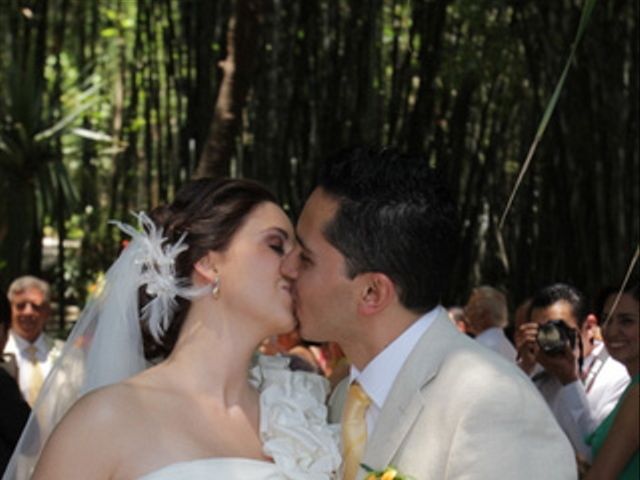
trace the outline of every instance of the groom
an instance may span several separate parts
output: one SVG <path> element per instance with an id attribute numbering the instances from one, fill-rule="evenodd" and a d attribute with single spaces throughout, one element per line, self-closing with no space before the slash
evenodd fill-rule
<path id="1" fill-rule="evenodd" d="M 318 183 L 305 205 L 297 224 L 298 245 L 283 262 L 283 274 L 295 282 L 296 309 L 302 336 L 313 341 L 337 341 L 353 364 L 350 375 L 336 388 L 330 405 L 334 419 L 342 418 L 345 480 L 362 479 L 366 474 L 362 464 L 379 471 L 390 465 L 417 479 L 577 479 L 572 449 L 540 395 L 518 368 L 461 334 L 453 327 L 439 301 L 447 285 L 448 274 L 456 254 L 457 225 L 455 204 L 436 178 L 425 157 L 400 154 L 390 149 L 351 148 L 328 159 L 320 174 Z"/>

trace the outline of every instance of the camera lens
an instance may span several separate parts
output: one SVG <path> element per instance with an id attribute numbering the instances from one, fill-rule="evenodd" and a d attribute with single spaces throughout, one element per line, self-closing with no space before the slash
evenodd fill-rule
<path id="1" fill-rule="evenodd" d="M 555 354 L 563 352 L 567 345 L 572 345 L 570 332 L 572 331 L 563 320 L 552 320 L 539 327 L 537 338 L 537 341 L 541 349 L 548 354 Z"/>

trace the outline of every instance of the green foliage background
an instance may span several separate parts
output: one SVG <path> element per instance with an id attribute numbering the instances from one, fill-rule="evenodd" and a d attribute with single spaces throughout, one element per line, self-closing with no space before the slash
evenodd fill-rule
<path id="1" fill-rule="evenodd" d="M 111 262 L 119 248 L 119 234 L 106 223 L 111 218 L 130 220 L 129 211 L 149 208 L 171 198 L 177 187 L 193 175 L 209 130 L 222 75 L 217 63 L 226 57 L 228 22 L 239 2 L 251 3 L 259 19 L 251 84 L 228 174 L 259 179 L 275 190 L 293 217 L 299 212 L 319 161 L 337 148 L 353 143 L 394 144 L 402 149 L 425 151 L 431 164 L 444 172 L 457 196 L 463 221 L 462 252 L 454 268 L 454 281 L 447 302 L 464 302 L 471 286 L 486 282 L 506 289 L 513 306 L 538 286 L 557 280 L 571 281 L 591 294 L 604 284 L 619 283 L 639 239 L 638 58 L 638 2 L 615 0 L 596 2 L 592 18 L 578 46 L 555 110 L 502 230 L 496 226 L 567 58 L 579 24 L 583 1 L 461 0 L 317 0 L 298 2 L 275 0 L 31 0 L 0 0 L 0 286 L 4 289 L 13 276 L 27 272 L 41 274 L 54 282 L 60 302 L 83 303 L 88 288 Z M 57 249 L 55 265 L 42 264 L 42 238 L 45 233 L 79 242 L 81 248 Z"/>

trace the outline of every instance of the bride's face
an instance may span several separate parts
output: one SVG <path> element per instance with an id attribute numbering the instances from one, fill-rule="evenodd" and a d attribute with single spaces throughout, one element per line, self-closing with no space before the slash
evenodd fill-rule
<path id="1" fill-rule="evenodd" d="M 238 316 L 242 321 L 247 322 L 244 326 L 256 332 L 264 337 L 293 330 L 295 324 L 292 304 L 291 283 L 279 273 L 284 256 L 293 248 L 294 233 L 292 224 L 282 209 L 273 203 L 264 203 L 255 207 L 235 234 L 226 250 L 216 255 L 215 265 L 220 277 L 220 293 L 217 302 L 222 302 L 226 311 Z"/>

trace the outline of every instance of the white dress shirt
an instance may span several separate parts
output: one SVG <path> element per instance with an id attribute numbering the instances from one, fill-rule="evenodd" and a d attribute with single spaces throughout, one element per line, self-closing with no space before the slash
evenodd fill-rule
<path id="1" fill-rule="evenodd" d="M 503 329 L 496 327 L 492 327 L 485 330 L 476 336 L 475 340 L 504 357 L 512 362 L 516 361 L 517 352 L 512 344 L 505 335 Z"/>
<path id="2" fill-rule="evenodd" d="M 620 397 L 630 382 L 630 377 L 625 366 L 621 363 L 609 356 L 603 342 L 597 342 L 589 356 L 585 358 L 583 365 L 583 371 L 593 373 L 593 377 L 587 376 L 585 383 L 585 389 L 587 398 L 594 418 L 598 425 L 609 415 L 617 403 Z"/>
<path id="3" fill-rule="evenodd" d="M 42 377 L 45 378 L 51 369 L 63 346 L 63 342 L 54 339 L 43 333 L 32 344 L 18 335 L 9 330 L 8 340 L 3 352 L 15 354 L 19 372 L 18 383 L 22 394 L 25 399 L 29 399 L 29 393 L 30 379 L 34 369 L 34 364 L 31 362 L 28 348 L 32 345 L 36 347 L 36 356 L 39 368 L 41 369 Z"/>
<path id="4" fill-rule="evenodd" d="M 606 417 L 614 407 L 630 380 L 628 373 L 625 368 L 611 357 L 605 356 L 605 360 L 594 379 L 588 386 L 588 391 L 583 383 L 579 380 L 563 386 L 560 381 L 540 368 L 534 371 L 533 380 L 550 407 L 558 422 L 569 438 L 575 450 L 588 460 L 591 460 L 591 448 L 585 442 L 586 437 L 591 434 Z M 597 343 L 595 348 L 584 361 L 583 370 L 593 362 L 597 362 L 605 346 Z"/>
<path id="5" fill-rule="evenodd" d="M 443 307 L 438 306 L 421 317 L 392 342 L 366 365 L 362 372 L 352 365 L 350 375 L 350 382 L 357 381 L 372 401 L 366 413 L 367 433 L 368 438 L 371 436 L 383 405 L 402 367 L 419 340 L 427 330 Z"/>

